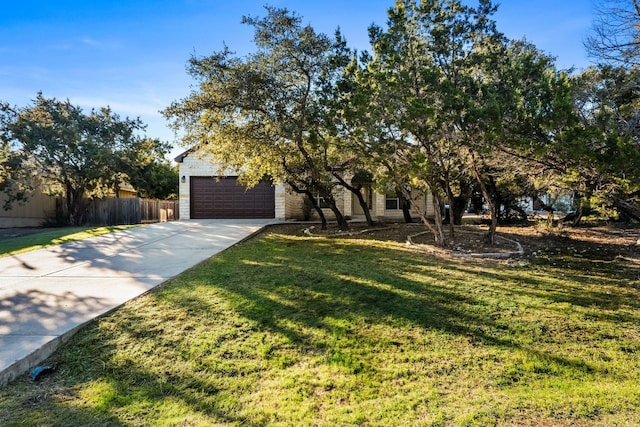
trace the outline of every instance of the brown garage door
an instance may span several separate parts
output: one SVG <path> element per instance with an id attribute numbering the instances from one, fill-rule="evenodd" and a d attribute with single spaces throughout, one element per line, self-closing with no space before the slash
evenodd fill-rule
<path id="1" fill-rule="evenodd" d="M 274 187 L 268 184 L 261 183 L 249 190 L 237 183 L 237 177 L 225 177 L 218 180 L 211 177 L 191 177 L 190 184 L 190 218 L 197 219 L 249 218 L 275 218 L 275 194 Z"/>

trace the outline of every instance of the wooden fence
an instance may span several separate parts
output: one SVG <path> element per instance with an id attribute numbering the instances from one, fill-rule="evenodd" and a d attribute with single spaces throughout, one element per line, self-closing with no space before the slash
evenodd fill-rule
<path id="1" fill-rule="evenodd" d="M 107 198 L 109 199 L 95 200 L 90 204 L 86 214 L 86 224 L 95 226 L 104 225 L 121 225 L 173 221 L 179 219 L 179 201 L 156 200 L 137 198 Z"/>

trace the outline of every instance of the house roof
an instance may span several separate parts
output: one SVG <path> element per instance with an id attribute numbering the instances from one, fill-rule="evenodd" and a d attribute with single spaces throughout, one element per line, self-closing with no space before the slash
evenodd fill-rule
<path id="1" fill-rule="evenodd" d="M 178 163 L 182 163 L 185 157 L 186 157 L 195 149 L 193 148 L 189 148 L 189 149 L 180 154 L 176 157 L 173 159 Z"/>
<path id="2" fill-rule="evenodd" d="M 123 191 L 127 191 L 133 193 L 138 193 L 138 191 L 129 183 L 124 182 L 120 182 L 118 185 L 119 190 Z"/>

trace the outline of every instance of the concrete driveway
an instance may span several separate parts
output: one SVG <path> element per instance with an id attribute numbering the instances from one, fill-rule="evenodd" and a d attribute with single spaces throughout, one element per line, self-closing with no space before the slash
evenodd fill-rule
<path id="1" fill-rule="evenodd" d="M 8 257 L 0 258 L 0 387 L 24 373 L 47 357 L 78 328 L 90 320 L 149 290 L 202 261 L 246 238 L 274 220 L 189 220 L 147 225 L 128 230 Z"/>

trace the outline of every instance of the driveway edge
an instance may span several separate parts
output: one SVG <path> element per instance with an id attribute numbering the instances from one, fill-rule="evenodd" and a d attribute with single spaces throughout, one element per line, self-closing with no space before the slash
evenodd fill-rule
<path id="1" fill-rule="evenodd" d="M 143 296 L 163 286 L 172 279 L 172 277 L 164 280 L 151 288 L 128 300 L 103 312 L 81 324 L 77 325 L 73 328 L 60 335 L 55 336 L 54 338 L 26 356 L 17 360 L 0 372 L 0 389 L 15 380 L 46 360 L 49 357 L 59 348 L 68 341 L 81 329 L 87 326 L 92 322 L 104 317 L 119 309 L 127 303 Z M 271 226 L 276 224 L 267 224 L 225 248 L 219 251 L 202 261 L 184 270 L 184 272 L 196 267 L 211 258 L 251 239 L 262 233 Z"/>

